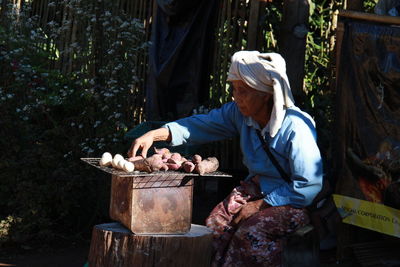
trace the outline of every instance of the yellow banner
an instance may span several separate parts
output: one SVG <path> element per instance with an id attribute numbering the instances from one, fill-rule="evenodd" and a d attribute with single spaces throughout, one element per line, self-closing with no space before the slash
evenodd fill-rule
<path id="1" fill-rule="evenodd" d="M 400 210 L 396 209 L 380 204 L 358 199 L 336 194 L 333 195 L 335 204 L 343 220 L 343 222 L 393 236 L 400 237 Z"/>

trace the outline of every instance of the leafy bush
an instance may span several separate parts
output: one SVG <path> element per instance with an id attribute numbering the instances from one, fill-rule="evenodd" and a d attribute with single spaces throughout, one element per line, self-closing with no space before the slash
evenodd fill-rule
<path id="1" fill-rule="evenodd" d="M 333 156 L 330 154 L 333 136 L 332 131 L 332 126 L 334 118 L 334 96 L 335 66 L 335 45 L 336 23 L 339 10 L 343 9 L 345 5 L 345 1 L 325 0 L 310 1 L 309 31 L 307 38 L 305 73 L 304 83 L 307 96 L 304 104 L 305 108 L 314 118 L 317 124 L 318 138 L 318 143 L 326 163 L 326 170 L 329 171 L 329 162 Z M 366 12 L 372 12 L 373 6 L 375 6 L 375 0 L 367 0 L 363 2 Z"/>
<path id="2" fill-rule="evenodd" d="M 78 15 L 78 25 L 82 25 L 79 42 L 61 42 L 73 26 L 70 21 L 50 21 L 43 25 L 36 16 L 30 16 L 29 2 L 25 3 L 25 10 L 18 10 L 11 5 L 0 26 L 0 104 L 2 108 L 0 119 L 0 151 L 4 152 L 0 156 L 0 243 L 15 242 L 49 242 L 57 238 L 88 233 L 95 221 L 107 218 L 110 177 L 86 166 L 80 161 L 80 157 L 95 157 L 106 151 L 125 154 L 128 148 L 122 137 L 132 125 L 133 112 L 142 109 L 131 105 L 137 93 L 137 85 L 140 81 L 137 74 L 138 55 L 146 55 L 146 43 L 141 42 L 144 33 L 142 23 L 120 12 L 116 13 L 113 3 L 102 3 L 101 7 L 93 5 L 102 1 L 70 1 L 65 5 L 71 14 Z M 102 31 L 102 39 L 95 36 L 97 31 Z M 65 71 L 66 64 L 69 69 Z"/>
<path id="3" fill-rule="evenodd" d="M 319 145 L 326 161 L 330 158 L 329 152 L 330 148 L 332 134 L 331 133 L 331 125 L 334 118 L 333 109 L 333 103 L 332 81 L 334 80 L 331 63 L 334 56 L 334 39 L 335 31 L 333 23 L 334 17 L 343 4 L 341 1 L 316 1 L 310 3 L 310 14 L 309 25 L 310 31 L 307 37 L 307 42 L 305 72 L 305 76 L 304 80 L 307 97 L 304 104 L 305 108 L 314 118 L 317 124 L 317 128 L 319 140 Z"/>

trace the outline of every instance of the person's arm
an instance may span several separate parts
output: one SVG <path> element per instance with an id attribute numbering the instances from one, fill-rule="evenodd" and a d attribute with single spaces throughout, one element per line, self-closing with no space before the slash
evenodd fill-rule
<path id="1" fill-rule="evenodd" d="M 130 157 L 134 157 L 140 148 L 142 150 L 141 152 L 141 156 L 145 158 L 147 157 L 147 153 L 149 148 L 152 146 L 153 142 L 158 141 L 167 141 L 167 142 L 171 141 L 171 134 L 168 128 L 166 128 L 162 127 L 148 132 L 133 141 L 130 149 L 128 152 L 128 156 Z"/>
<path id="2" fill-rule="evenodd" d="M 153 144 L 154 141 L 169 141 L 171 146 L 181 145 L 189 142 L 193 144 L 200 144 L 224 139 L 232 137 L 238 134 L 235 123 L 242 118 L 235 104 L 233 103 L 227 103 L 220 108 L 211 110 L 208 114 L 201 114 L 188 117 L 171 122 L 164 125 L 158 129 L 150 131 L 135 140 L 134 140 L 128 153 L 128 157 L 134 157 L 140 148 L 142 149 L 141 156 L 146 158 L 148 150 Z"/>
<path id="3" fill-rule="evenodd" d="M 238 127 L 243 119 L 243 117 L 240 113 L 235 103 L 231 102 L 226 104 L 225 104 L 220 108 L 211 110 L 208 114 L 201 114 L 188 117 L 169 123 L 163 126 L 169 129 L 171 134 L 171 138 L 170 146 L 176 146 L 186 144 L 197 145 L 234 137 L 239 134 Z"/>

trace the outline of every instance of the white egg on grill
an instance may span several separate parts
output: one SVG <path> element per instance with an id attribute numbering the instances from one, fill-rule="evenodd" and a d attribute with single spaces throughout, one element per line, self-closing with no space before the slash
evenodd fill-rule
<path id="1" fill-rule="evenodd" d="M 126 161 L 125 162 L 123 167 L 124 171 L 129 172 L 133 172 L 134 170 L 134 164 L 132 162 Z"/>
<path id="2" fill-rule="evenodd" d="M 124 169 L 124 165 L 127 161 L 124 159 L 120 159 L 117 164 L 117 168 L 123 170 Z"/>
<path id="3" fill-rule="evenodd" d="M 113 158 L 111 154 L 108 152 L 104 152 L 99 162 L 99 165 L 102 166 L 110 166 L 112 163 Z"/>
<path id="4" fill-rule="evenodd" d="M 118 168 L 118 163 L 120 160 L 124 160 L 123 156 L 119 154 L 116 154 L 113 159 L 112 161 L 112 165 L 114 168 Z"/>

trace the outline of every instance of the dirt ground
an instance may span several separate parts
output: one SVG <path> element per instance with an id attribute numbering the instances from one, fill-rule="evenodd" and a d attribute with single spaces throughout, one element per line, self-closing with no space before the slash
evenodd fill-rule
<path id="1" fill-rule="evenodd" d="M 28 251 L 17 254 L 0 257 L 0 267 L 71 267 L 84 267 L 87 262 L 87 258 L 89 251 L 89 244 L 81 244 L 68 247 L 62 249 L 33 252 Z M 337 263 L 335 259 L 335 250 L 323 251 L 320 253 L 321 263 L 321 267 L 331 267 L 335 266 L 340 267 L 347 267 L 354 266 L 344 263 Z"/>
<path id="2" fill-rule="evenodd" d="M 25 267 L 83 267 L 87 261 L 87 258 L 89 250 L 89 244 L 80 244 L 78 245 L 73 245 L 60 249 L 52 250 L 54 249 L 48 249 L 40 251 L 22 251 L 11 253 L 7 255 L 0 257 L 0 266 Z"/>

